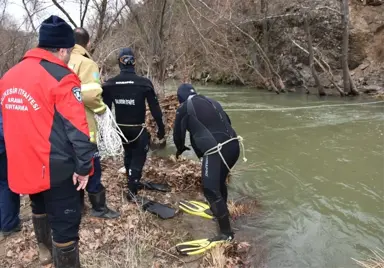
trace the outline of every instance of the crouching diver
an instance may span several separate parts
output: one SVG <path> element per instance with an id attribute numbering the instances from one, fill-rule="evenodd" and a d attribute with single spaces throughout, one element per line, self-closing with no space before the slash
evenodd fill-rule
<path id="1" fill-rule="evenodd" d="M 165 128 L 162 119 L 162 114 L 152 82 L 148 79 L 137 75 L 135 71 L 135 58 L 131 48 L 125 48 L 120 51 L 118 60 L 120 69 L 120 74 L 110 79 L 103 84 L 103 99 L 107 106 L 111 109 L 112 103 L 114 104 L 115 108 L 116 121 L 126 139 L 123 139 L 123 145 L 125 153 L 124 158 L 124 164 L 126 169 L 128 180 L 128 200 L 132 200 L 136 196 L 139 189 L 143 187 L 141 181 L 143 167 L 145 163 L 149 147 L 149 134 L 145 127 L 146 105 L 147 100 L 152 115 L 157 123 L 158 129 L 157 136 L 160 140 L 164 139 L 165 133 Z"/>
<path id="2" fill-rule="evenodd" d="M 177 158 L 186 150 L 191 150 L 183 144 L 185 143 L 186 129 L 190 134 L 190 138 L 192 147 L 197 156 L 202 159 L 202 181 L 205 196 L 210 205 L 194 201 L 188 201 L 180 202 L 179 207 L 183 210 L 192 214 L 207 218 L 211 218 L 215 217 L 220 229 L 219 235 L 211 239 L 205 239 L 182 243 L 175 246 L 179 252 L 186 255 L 192 255 L 201 253 L 221 242 L 230 241 L 235 237 L 230 225 L 229 214 L 227 203 L 227 192 L 226 179 L 228 174 L 239 158 L 240 150 L 239 142 L 241 139 L 232 127 L 229 117 L 218 102 L 197 93 L 191 84 L 182 84 L 178 89 L 177 95 L 180 103 L 181 104 L 177 111 L 175 120 L 173 137 L 177 150 L 176 156 Z"/>

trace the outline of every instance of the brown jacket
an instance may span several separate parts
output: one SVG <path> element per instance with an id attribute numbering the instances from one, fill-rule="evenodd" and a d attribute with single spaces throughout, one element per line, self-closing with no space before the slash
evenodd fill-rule
<path id="1" fill-rule="evenodd" d="M 98 65 L 92 59 L 90 55 L 85 48 L 81 46 L 76 44 L 72 51 L 68 65 L 79 77 L 81 82 L 81 92 L 83 103 L 84 103 L 90 132 L 90 140 L 96 144 L 97 130 L 97 125 L 94 116 L 96 114 L 103 114 L 106 110 L 106 106 L 102 99 L 102 89 L 100 81 L 100 75 Z"/>

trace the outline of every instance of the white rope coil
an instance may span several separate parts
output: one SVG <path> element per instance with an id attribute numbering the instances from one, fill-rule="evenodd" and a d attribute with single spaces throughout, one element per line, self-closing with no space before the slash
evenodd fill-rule
<path id="1" fill-rule="evenodd" d="M 245 156 L 245 150 L 243 142 L 244 139 L 240 136 L 239 136 L 232 138 L 222 143 L 217 143 L 219 144 L 210 149 L 205 152 L 204 156 L 208 156 L 217 153 L 219 154 L 224 164 L 225 164 L 229 171 L 230 174 L 232 170 L 228 165 L 224 157 L 221 152 L 223 146 L 228 143 L 234 140 L 238 140 L 242 148 L 243 154 L 243 161 L 246 162 L 247 162 L 247 158 Z"/>
<path id="2" fill-rule="evenodd" d="M 105 112 L 101 115 L 95 115 L 95 119 L 97 123 L 98 128 L 97 135 L 97 145 L 101 159 L 108 157 L 113 157 L 123 155 L 124 150 L 123 145 L 122 138 L 127 142 L 126 138 L 118 126 L 114 118 L 112 111 L 107 107 Z"/>

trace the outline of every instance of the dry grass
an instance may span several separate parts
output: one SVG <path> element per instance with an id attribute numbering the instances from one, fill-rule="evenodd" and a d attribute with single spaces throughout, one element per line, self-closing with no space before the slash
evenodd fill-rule
<path id="1" fill-rule="evenodd" d="M 245 267 L 249 267 L 249 262 L 246 261 L 246 257 L 248 253 L 250 246 L 247 242 L 242 242 L 240 243 L 224 243 L 210 250 L 204 257 L 201 267 L 206 268 L 226 268 Z"/>
<path id="2" fill-rule="evenodd" d="M 242 202 L 236 202 L 231 200 L 229 201 L 228 202 L 228 209 L 233 219 L 234 217 L 235 219 L 241 216 L 248 215 L 249 215 L 255 212 L 259 206 L 259 204 L 255 201 L 249 201 L 241 203 Z"/>
<path id="3" fill-rule="evenodd" d="M 353 259 L 358 264 L 362 267 L 365 268 L 384 268 L 384 251 L 380 249 L 376 249 L 378 250 L 372 250 L 373 256 L 368 258 L 368 260 L 362 261 L 357 260 Z"/>
<path id="4" fill-rule="evenodd" d="M 107 191 L 107 198 L 109 207 L 118 210 L 121 214 L 120 218 L 113 220 L 103 220 L 90 217 L 90 205 L 86 197 L 86 214 L 82 219 L 80 230 L 80 251 L 83 268 L 129 268 L 192 267 L 231 267 L 235 263 L 243 263 L 247 256 L 242 252 L 249 246 L 245 243 L 234 243 L 213 250 L 207 253 L 206 261 L 200 258 L 199 266 L 188 266 L 176 252 L 174 245 L 181 241 L 185 241 L 188 235 L 185 229 L 177 228 L 179 222 L 182 218 L 173 218 L 170 224 L 164 225 L 162 221 L 151 214 L 143 211 L 135 204 L 130 203 L 125 200 L 125 189 L 126 179 L 119 176 L 118 169 L 122 166 L 121 162 L 110 160 L 103 163 L 103 178 Z M 29 202 L 25 202 L 24 207 L 26 219 L 23 223 L 22 232 L 8 239 L 4 244 L 0 243 L 0 247 L 5 247 L 5 256 L 0 258 L 0 268 L 35 268 L 40 267 L 37 263 L 37 249 L 30 211 Z M 151 158 L 151 171 L 146 173 L 150 181 L 154 180 L 163 172 L 167 172 L 169 181 L 173 181 L 172 188 L 177 189 L 186 189 L 185 181 L 192 180 L 196 183 L 200 178 L 200 166 L 188 161 L 174 162 L 168 159 Z M 166 195 L 144 190 L 143 194 L 153 199 L 166 203 L 176 204 L 175 200 L 181 193 L 175 190 Z M 253 204 L 229 202 L 233 215 L 245 215 L 252 212 Z M 190 194 L 196 193 L 199 189 L 195 186 L 190 188 Z M 186 174 L 187 170 L 197 174 Z M 192 175 L 197 177 L 193 177 L 185 178 Z M 163 201 L 168 198 L 169 202 Z M 169 162 L 168 166 L 163 164 Z"/>

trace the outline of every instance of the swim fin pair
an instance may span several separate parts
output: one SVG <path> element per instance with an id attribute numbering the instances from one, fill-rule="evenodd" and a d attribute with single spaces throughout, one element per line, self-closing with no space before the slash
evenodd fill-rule
<path id="1" fill-rule="evenodd" d="M 137 196 L 137 195 L 132 198 L 130 198 L 130 202 L 134 202 L 138 203 L 144 211 L 147 211 L 161 218 L 162 219 L 168 219 L 173 218 L 176 214 L 176 209 L 167 206 L 158 202 L 154 201 L 151 200 L 145 197 Z"/>
<path id="2" fill-rule="evenodd" d="M 176 245 L 176 250 L 181 254 L 190 256 L 200 254 L 220 244 L 232 241 L 234 237 L 223 234 L 221 234 L 213 238 L 207 239 L 203 239 L 186 242 L 180 243 Z"/>
<path id="3" fill-rule="evenodd" d="M 150 190 L 154 190 L 162 192 L 169 192 L 171 191 L 171 187 L 167 184 L 156 183 L 143 181 L 138 183 L 138 190 L 145 189 Z"/>
<path id="4" fill-rule="evenodd" d="M 189 214 L 199 216 L 208 219 L 214 219 L 214 217 L 209 205 L 205 203 L 194 200 L 190 201 L 183 200 L 179 202 L 179 208 L 185 212 Z"/>

